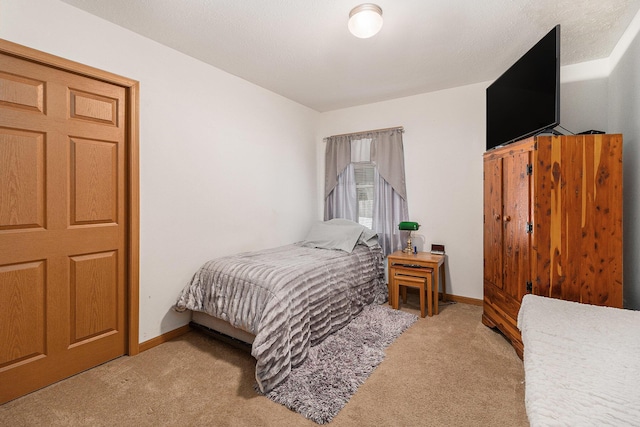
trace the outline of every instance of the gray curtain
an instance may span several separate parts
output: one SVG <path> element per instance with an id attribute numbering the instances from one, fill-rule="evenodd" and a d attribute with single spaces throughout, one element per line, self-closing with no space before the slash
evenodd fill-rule
<path id="1" fill-rule="evenodd" d="M 353 164 L 349 163 L 338 177 L 336 185 L 325 200 L 324 221 L 335 218 L 343 218 L 358 222 L 356 210 L 357 198 L 356 192 L 355 169 Z"/>
<path id="2" fill-rule="evenodd" d="M 343 136 L 328 137 L 325 153 L 325 199 L 328 197 L 338 183 L 338 177 L 344 170 L 351 161 L 351 148 L 349 136 Z"/>
<path id="3" fill-rule="evenodd" d="M 377 232 L 379 242 L 383 250 L 385 256 L 396 251 L 404 248 L 406 244 L 406 235 L 404 240 L 398 228 L 400 222 L 408 220 L 408 207 L 406 201 L 400 195 L 383 177 L 376 168 L 376 176 L 375 201 L 373 211 L 373 230 Z"/>
<path id="4" fill-rule="evenodd" d="M 357 221 L 356 210 L 355 182 L 351 160 L 351 150 L 350 141 L 366 138 L 371 138 L 371 162 L 375 164 L 377 176 L 373 218 L 373 230 L 377 233 L 385 255 L 403 248 L 404 244 L 398 228 L 399 222 L 409 220 L 406 191 L 402 134 L 401 128 L 330 137 L 326 139 L 325 164 L 325 204 L 324 219 L 345 218 Z"/>
<path id="5" fill-rule="evenodd" d="M 384 180 L 390 184 L 393 189 L 402 199 L 407 200 L 405 177 L 404 157 L 402 135 L 402 131 L 397 129 L 377 132 L 371 143 L 371 161 L 376 165 L 380 175 Z"/>

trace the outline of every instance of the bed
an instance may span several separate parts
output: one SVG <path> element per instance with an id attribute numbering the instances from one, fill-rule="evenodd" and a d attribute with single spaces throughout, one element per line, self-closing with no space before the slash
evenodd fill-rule
<path id="1" fill-rule="evenodd" d="M 193 310 L 193 321 L 251 343 L 251 353 L 256 360 L 256 381 L 261 392 L 268 393 L 289 375 L 291 369 L 303 362 L 310 347 L 321 342 L 328 336 L 348 324 L 367 304 L 382 303 L 387 299 L 382 250 L 377 243 L 377 236 L 367 228 L 346 219 L 315 223 L 305 240 L 294 244 L 260 251 L 237 254 L 208 261 L 197 271 L 181 293 L 175 307 L 177 311 Z"/>
<path id="2" fill-rule="evenodd" d="M 531 295 L 525 295 L 518 316 L 518 327 L 521 331 L 524 346 L 525 400 L 526 410 L 531 426 L 606 426 L 640 425 L 640 312 L 629 310 L 590 305 Z"/>

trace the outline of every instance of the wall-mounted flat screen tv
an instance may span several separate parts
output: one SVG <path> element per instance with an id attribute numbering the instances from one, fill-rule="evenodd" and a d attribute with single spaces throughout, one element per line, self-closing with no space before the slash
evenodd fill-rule
<path id="1" fill-rule="evenodd" d="M 554 128 L 560 124 L 560 25 L 557 25 L 486 89 L 486 146 L 487 150 L 533 135 L 546 129 Z"/>

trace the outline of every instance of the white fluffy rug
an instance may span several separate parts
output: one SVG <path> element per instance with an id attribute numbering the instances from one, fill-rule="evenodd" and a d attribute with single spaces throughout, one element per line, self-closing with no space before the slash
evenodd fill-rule
<path id="1" fill-rule="evenodd" d="M 284 382 L 266 395 L 270 399 L 287 407 L 320 424 L 325 424 L 332 420 L 385 357 L 385 349 L 410 326 L 417 320 L 417 316 L 389 308 L 385 305 L 371 305 L 364 308 L 362 312 L 344 328 L 330 336 L 318 345 L 310 349 L 307 359 L 299 367 L 295 368 Z"/>

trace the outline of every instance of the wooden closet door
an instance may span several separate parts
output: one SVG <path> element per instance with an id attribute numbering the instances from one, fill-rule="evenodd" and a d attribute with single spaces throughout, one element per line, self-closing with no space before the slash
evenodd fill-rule
<path id="1" fill-rule="evenodd" d="M 530 159 L 531 155 L 529 151 L 515 153 L 504 158 L 503 185 L 503 283 L 503 290 L 510 297 L 514 299 L 518 307 L 527 290 L 527 283 L 531 281 L 530 247 L 531 235 L 528 229 L 531 216 L 530 196 L 531 188 L 531 180 L 527 170 L 531 163 Z"/>
<path id="2" fill-rule="evenodd" d="M 126 347 L 126 214 L 126 155 L 125 88 L 116 86 L 3 54 L 0 58 L 0 403 L 4 402 L 124 354 Z"/>
<path id="3" fill-rule="evenodd" d="M 484 278 L 485 286 L 489 285 L 502 289 L 503 279 L 503 244 L 502 239 L 503 221 L 502 202 L 503 180 L 503 158 L 492 158 L 484 161 L 484 226 L 483 230 L 484 252 Z"/>
<path id="4" fill-rule="evenodd" d="M 591 304 L 623 308 L 623 138 L 621 134 L 602 135 L 542 136 L 537 138 L 538 144 L 537 157 L 535 163 L 538 167 L 535 187 L 540 196 L 536 205 L 537 249 L 534 292 L 539 295 Z"/>
<path id="5" fill-rule="evenodd" d="M 517 306 L 526 291 L 526 285 L 530 280 L 530 234 L 527 229 L 530 218 L 530 176 L 527 172 L 530 159 L 530 152 L 517 152 L 506 156 L 484 159 L 484 283 L 496 287 L 503 293 L 503 297 L 511 297 Z"/>
<path id="6" fill-rule="evenodd" d="M 532 221 L 532 178 L 533 168 L 531 164 L 532 152 L 536 148 L 533 139 L 529 139 L 485 153 L 484 158 L 484 290 L 482 323 L 488 326 L 499 328 L 512 343 L 517 353 L 522 356 L 523 349 L 519 331 L 517 327 L 517 317 L 522 298 L 527 291 L 527 285 L 531 280 L 531 247 L 532 237 L 530 225 Z"/>

